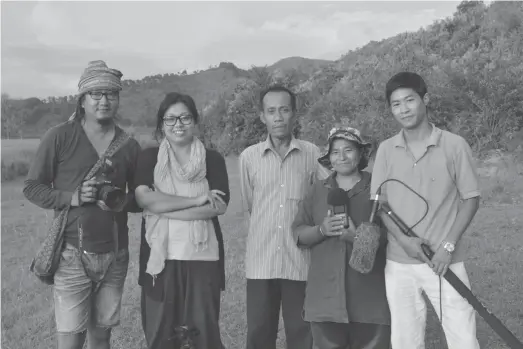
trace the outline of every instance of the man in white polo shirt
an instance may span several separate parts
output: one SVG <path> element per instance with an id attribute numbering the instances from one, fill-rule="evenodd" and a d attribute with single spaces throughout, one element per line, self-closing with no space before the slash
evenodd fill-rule
<path id="1" fill-rule="evenodd" d="M 426 316 L 426 305 L 420 292 L 425 291 L 441 319 L 440 304 L 443 317 L 442 322 L 449 349 L 479 349 L 476 333 L 475 310 L 443 277 L 448 267 L 470 288 L 464 262 L 466 252 L 462 237 L 478 209 L 480 194 L 478 179 L 470 146 L 458 135 L 440 129 L 428 121 L 427 108 L 429 97 L 424 80 L 417 73 L 403 72 L 391 77 L 386 86 L 386 96 L 393 115 L 402 128 L 398 134 L 382 142 L 378 149 L 372 174 L 371 195 L 373 199 L 381 183 L 390 178 L 399 179 L 428 201 L 428 213 L 413 230 L 421 238 L 413 238 L 403 235 L 387 215 L 381 215 L 389 231 L 389 240 L 385 273 L 387 297 L 391 313 L 392 349 L 420 349 L 425 347 L 424 343 Z M 382 186 L 382 198 L 387 201 L 393 211 L 409 226 L 416 224 L 424 215 L 426 206 L 422 200 L 398 182 L 389 182 Z M 421 250 L 421 242 L 426 242 L 436 254 L 430 261 Z"/>

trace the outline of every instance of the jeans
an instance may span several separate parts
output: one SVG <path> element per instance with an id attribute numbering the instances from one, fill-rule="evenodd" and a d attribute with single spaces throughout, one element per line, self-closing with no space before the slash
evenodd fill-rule
<path id="1" fill-rule="evenodd" d="M 62 252 L 59 266 L 54 277 L 54 294 L 56 327 L 58 333 L 79 333 L 86 330 L 90 321 L 92 325 L 99 327 L 110 328 L 117 326 L 120 321 L 120 313 L 123 290 L 129 262 L 129 253 L 127 248 L 119 250 L 114 261 L 107 271 L 104 279 L 97 285 L 86 273 L 86 269 L 92 278 L 101 279 L 105 270 L 112 261 L 114 252 L 95 255 L 89 255 L 85 268 L 80 259 L 80 251 L 72 245 L 66 243 Z"/>

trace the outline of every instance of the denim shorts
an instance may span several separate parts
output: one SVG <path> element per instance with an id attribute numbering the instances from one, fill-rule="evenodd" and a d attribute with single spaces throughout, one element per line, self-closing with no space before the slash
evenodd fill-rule
<path id="1" fill-rule="evenodd" d="M 120 249 L 114 262 L 109 268 L 103 280 L 96 289 L 95 284 L 86 273 L 80 257 L 80 251 L 70 244 L 66 243 L 62 252 L 59 266 L 54 277 L 54 292 L 55 314 L 57 333 L 79 333 L 85 331 L 89 325 L 98 327 L 111 328 L 117 326 L 120 321 L 120 311 L 125 279 L 127 275 L 129 260 L 129 254 L 128 249 Z M 113 259 L 114 252 L 90 256 L 90 262 L 84 265 L 89 270 L 90 274 L 100 274 Z"/>

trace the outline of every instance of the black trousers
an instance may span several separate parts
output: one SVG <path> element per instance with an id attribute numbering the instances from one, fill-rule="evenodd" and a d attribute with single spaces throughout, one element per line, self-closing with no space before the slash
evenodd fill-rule
<path id="1" fill-rule="evenodd" d="M 391 335 L 390 325 L 358 323 L 356 322 L 350 324 L 327 322 L 312 322 L 311 326 L 315 349 L 390 349 Z"/>
<path id="2" fill-rule="evenodd" d="M 194 339 L 195 349 L 223 349 L 220 333 L 219 323 L 220 303 L 220 269 L 218 261 L 185 261 L 167 260 L 163 272 L 159 275 L 160 279 L 154 287 L 142 287 L 142 301 L 141 306 L 142 322 L 148 349 L 171 349 L 180 348 L 181 342 L 175 338 L 175 327 L 185 325 L 199 329 L 199 334 Z"/>
<path id="3" fill-rule="evenodd" d="M 309 323 L 303 320 L 302 313 L 305 295 L 305 288 L 306 282 L 280 279 L 247 279 L 247 349 L 275 349 L 279 322 L 280 307 L 281 307 L 285 329 L 287 349 L 312 349 L 312 336 Z"/>

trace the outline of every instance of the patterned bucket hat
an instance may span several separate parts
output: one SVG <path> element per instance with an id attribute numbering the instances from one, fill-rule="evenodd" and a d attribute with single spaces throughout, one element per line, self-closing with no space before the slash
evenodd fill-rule
<path id="1" fill-rule="evenodd" d="M 329 169 L 332 169 L 332 165 L 330 161 L 329 156 L 333 140 L 338 139 L 345 139 L 356 143 L 360 146 L 361 152 L 361 158 L 358 167 L 359 170 L 362 170 L 367 167 L 372 150 L 372 143 L 363 139 L 360 133 L 360 131 L 354 128 L 346 126 L 336 126 L 331 129 L 328 135 L 327 144 L 326 149 L 318 160 L 321 165 Z"/>

